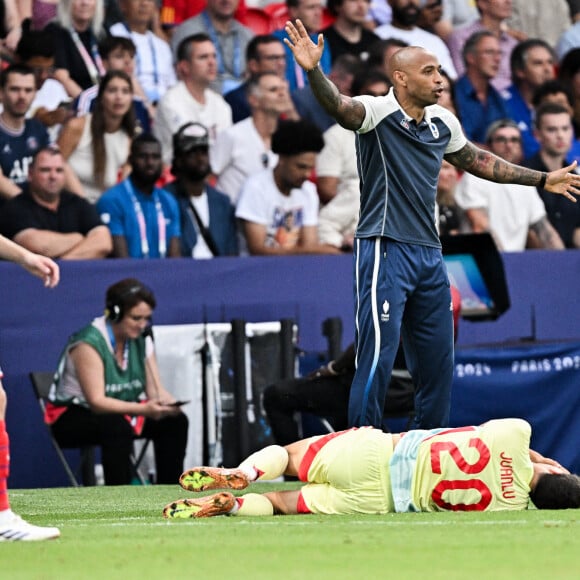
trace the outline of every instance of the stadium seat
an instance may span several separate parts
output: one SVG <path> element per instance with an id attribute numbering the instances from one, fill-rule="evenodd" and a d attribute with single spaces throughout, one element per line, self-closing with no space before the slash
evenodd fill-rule
<path id="1" fill-rule="evenodd" d="M 81 446 L 77 447 L 80 451 L 80 459 L 79 468 L 75 474 L 66 458 L 62 448 L 54 437 L 50 425 L 47 425 L 51 441 L 67 475 L 72 486 L 79 487 L 78 472 L 79 470 L 83 486 L 92 486 L 96 485 L 94 465 L 95 467 L 95 446 Z M 44 419 L 46 404 L 54 376 L 54 371 L 34 371 L 29 373 L 29 377 L 33 388 L 34 393 L 42 413 L 43 420 Z M 150 440 L 146 438 L 137 457 L 132 457 L 131 461 L 135 476 L 141 484 L 145 484 L 145 480 L 139 471 L 139 467 L 146 453 Z"/>
<path id="2" fill-rule="evenodd" d="M 244 16 L 240 18 L 240 22 L 252 30 L 257 35 L 268 34 L 274 29 L 272 29 L 270 16 L 263 10 L 259 8 L 247 7 Z"/>

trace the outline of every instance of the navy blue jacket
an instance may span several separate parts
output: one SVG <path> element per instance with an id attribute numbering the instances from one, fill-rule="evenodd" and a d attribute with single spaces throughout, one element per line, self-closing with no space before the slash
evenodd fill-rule
<path id="1" fill-rule="evenodd" d="M 233 256 L 238 255 L 238 245 L 235 209 L 228 196 L 209 185 L 206 186 L 209 208 L 209 230 L 221 256 Z M 181 249 L 183 257 L 191 257 L 193 249 L 198 241 L 198 232 L 197 225 L 190 209 L 189 198 L 178 194 L 180 183 L 176 180 L 163 188 L 175 196 L 180 208 L 181 233 Z"/>

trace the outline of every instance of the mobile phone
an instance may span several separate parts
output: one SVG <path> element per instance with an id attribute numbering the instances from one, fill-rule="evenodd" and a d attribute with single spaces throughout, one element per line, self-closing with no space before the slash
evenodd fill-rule
<path id="1" fill-rule="evenodd" d="M 167 404 L 167 406 L 175 407 L 179 407 L 184 405 L 190 403 L 190 401 L 175 401 L 175 402 Z"/>

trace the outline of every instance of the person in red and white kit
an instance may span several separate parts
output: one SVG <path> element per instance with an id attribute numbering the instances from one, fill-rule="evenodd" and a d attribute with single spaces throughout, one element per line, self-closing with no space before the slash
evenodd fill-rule
<path id="1" fill-rule="evenodd" d="M 6 393 L 1 382 L 3 375 L 0 367 L 0 541 L 34 541 L 57 538 L 61 535 L 59 529 L 54 527 L 41 527 L 30 524 L 10 510 L 10 503 L 7 488 L 7 481 L 9 474 L 10 457 L 9 448 L 9 439 L 5 423 L 7 400 Z M 59 266 L 49 258 L 29 251 L 0 235 L 0 259 L 11 261 L 19 264 L 29 272 L 43 280 L 46 287 L 51 288 L 55 287 L 59 281 Z"/>

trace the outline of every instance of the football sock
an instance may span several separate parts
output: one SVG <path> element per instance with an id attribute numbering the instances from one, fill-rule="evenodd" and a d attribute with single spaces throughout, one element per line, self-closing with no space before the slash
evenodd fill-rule
<path id="1" fill-rule="evenodd" d="M 248 493 L 241 497 L 236 498 L 236 504 L 230 512 L 230 515 L 243 516 L 270 516 L 274 515 L 274 509 L 272 504 L 266 496 L 253 493 Z"/>
<path id="2" fill-rule="evenodd" d="M 4 420 L 0 420 L 0 511 L 8 510 L 10 507 L 7 488 L 7 481 L 9 473 L 9 465 L 10 461 L 9 450 L 9 439 Z"/>
<path id="3" fill-rule="evenodd" d="M 251 455 L 239 465 L 239 469 L 243 471 L 251 481 L 262 480 L 271 480 L 281 476 L 285 471 L 287 467 L 289 459 L 288 454 L 285 448 L 277 445 L 271 445 L 260 450 Z"/>

